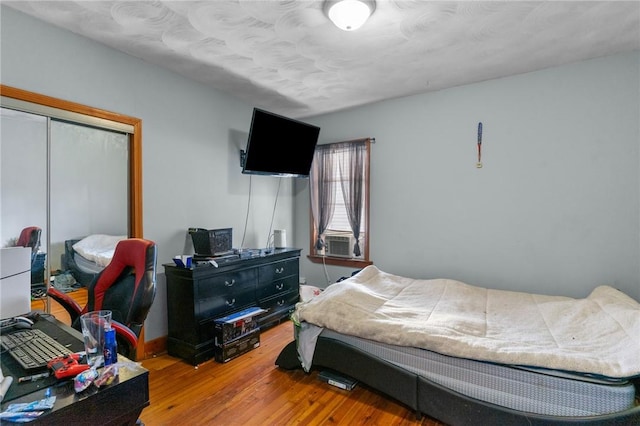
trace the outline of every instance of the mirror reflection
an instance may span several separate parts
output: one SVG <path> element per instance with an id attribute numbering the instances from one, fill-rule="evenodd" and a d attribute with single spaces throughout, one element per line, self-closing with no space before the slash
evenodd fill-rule
<path id="1" fill-rule="evenodd" d="M 40 297 L 44 295 L 47 223 L 47 117 L 1 108 L 0 113 L 0 194 L 0 241 L 3 247 L 31 247 L 31 283 Z"/>
<path id="2" fill-rule="evenodd" d="M 73 285 L 74 281 L 84 286 L 88 285 L 95 274 L 108 264 L 118 241 L 128 237 L 128 136 L 122 133 L 71 123 L 52 120 L 51 125 L 50 198 L 50 242 L 49 247 L 51 271 L 68 272 L 70 276 L 59 276 L 57 288 Z M 92 238 L 82 242 L 87 236 Z M 93 236 L 106 236 L 99 239 Z"/>
<path id="3" fill-rule="evenodd" d="M 64 287 L 85 286 L 108 262 L 118 240 L 127 238 L 129 231 L 129 134 L 15 110 L 2 107 L 1 111 L 0 190 L 0 210 L 2 214 L 0 237 L 3 248 L 27 244 L 33 248 L 32 263 L 32 293 L 45 287 L 45 268 L 59 279 L 58 284 Z"/>

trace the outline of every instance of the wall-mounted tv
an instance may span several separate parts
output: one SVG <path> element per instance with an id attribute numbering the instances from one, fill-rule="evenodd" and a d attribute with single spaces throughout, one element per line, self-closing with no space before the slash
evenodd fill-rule
<path id="1" fill-rule="evenodd" d="M 242 173 L 290 177 L 308 177 L 313 159 L 315 149 L 320 131 L 319 127 L 260 109 L 254 108 L 246 151 L 241 153 L 243 166 Z"/>

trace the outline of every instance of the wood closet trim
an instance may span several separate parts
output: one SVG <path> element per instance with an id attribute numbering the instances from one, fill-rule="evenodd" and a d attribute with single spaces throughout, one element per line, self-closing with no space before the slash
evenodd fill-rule
<path id="1" fill-rule="evenodd" d="M 136 238 L 143 238 L 142 188 L 142 120 L 134 117 L 48 96 L 6 85 L 0 84 L 0 95 L 6 97 L 49 107 L 129 125 L 133 127 L 133 133 L 129 133 L 129 151 L 130 155 L 129 168 L 129 236 Z M 136 359 L 140 360 L 145 358 L 144 327 L 141 331 L 136 350 Z"/>
<path id="2" fill-rule="evenodd" d="M 134 130 L 129 137 L 129 150 L 130 154 L 129 171 L 129 232 L 131 237 L 143 238 L 142 193 L 142 120 L 137 118 L 56 98 L 0 84 L 0 95 L 10 98 L 93 117 L 108 120 L 133 126 Z"/>

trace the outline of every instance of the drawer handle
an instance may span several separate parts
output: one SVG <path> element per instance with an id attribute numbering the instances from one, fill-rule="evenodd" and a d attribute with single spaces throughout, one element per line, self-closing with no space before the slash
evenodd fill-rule
<path id="1" fill-rule="evenodd" d="M 228 300 L 225 302 L 227 306 L 232 306 L 234 305 L 236 300 L 235 299 L 234 297 L 231 301 Z"/>
<path id="2" fill-rule="evenodd" d="M 230 280 L 232 281 L 226 281 L 225 279 L 225 286 L 230 287 L 234 285 L 235 283 L 235 279 Z"/>
<path id="3" fill-rule="evenodd" d="M 280 274 L 283 273 L 285 268 L 283 267 L 279 268 L 276 268 L 275 271 L 276 274 Z"/>
<path id="4" fill-rule="evenodd" d="M 278 307 L 279 306 L 283 306 L 285 305 L 285 301 L 284 299 L 277 302 Z"/>
<path id="5" fill-rule="evenodd" d="M 284 287 L 284 283 L 281 282 L 281 283 L 276 284 L 275 288 L 277 289 L 275 290 L 282 290 Z"/>

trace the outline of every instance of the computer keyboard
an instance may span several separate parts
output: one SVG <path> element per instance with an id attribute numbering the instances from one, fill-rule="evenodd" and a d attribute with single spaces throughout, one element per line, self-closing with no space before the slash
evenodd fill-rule
<path id="1" fill-rule="evenodd" d="M 39 329 L 31 329 L 29 330 L 18 330 L 11 333 L 0 336 L 2 348 L 8 352 L 25 370 L 33 370 L 45 368 L 50 360 L 57 357 L 67 355 L 72 353 L 72 351 Z"/>

